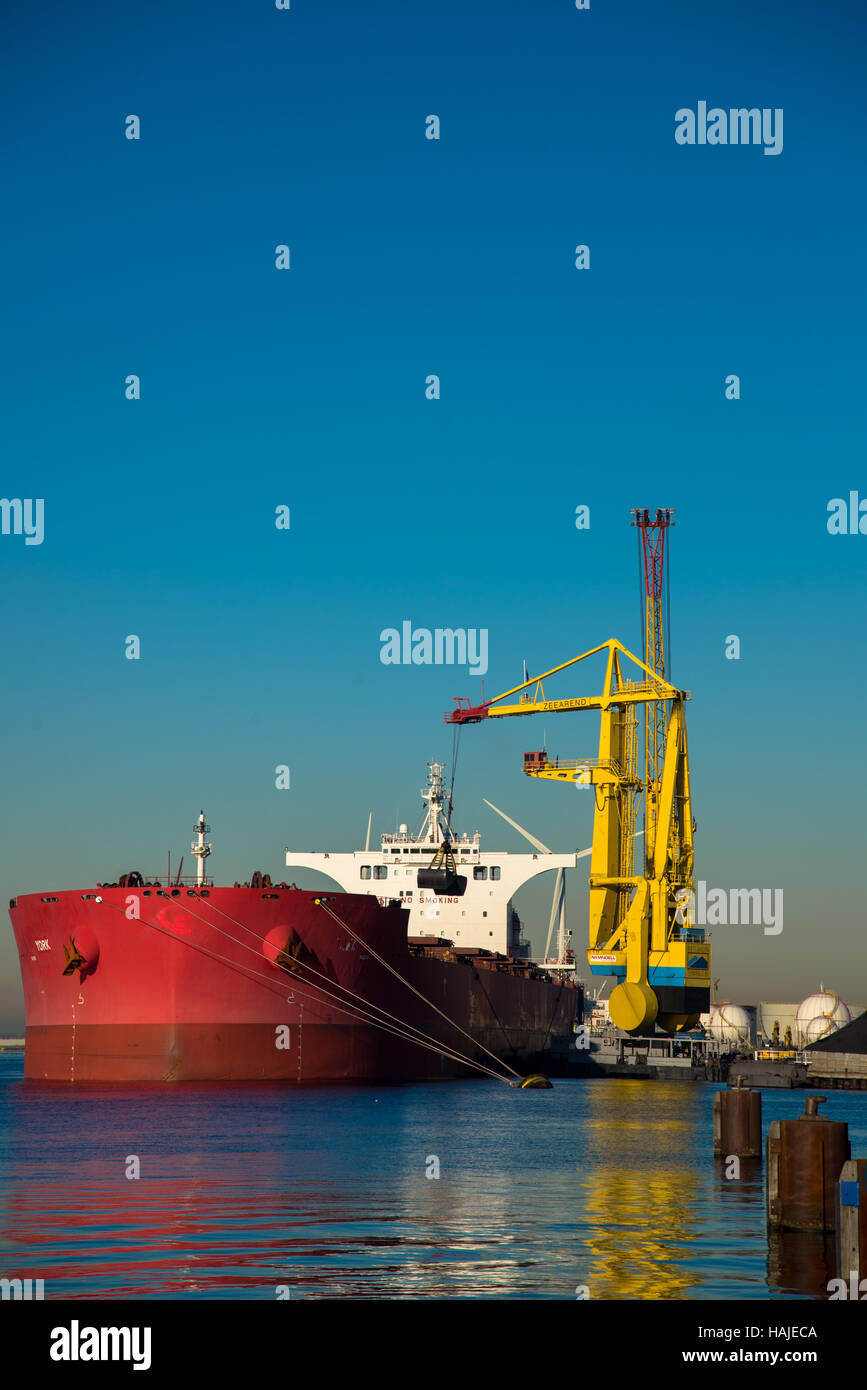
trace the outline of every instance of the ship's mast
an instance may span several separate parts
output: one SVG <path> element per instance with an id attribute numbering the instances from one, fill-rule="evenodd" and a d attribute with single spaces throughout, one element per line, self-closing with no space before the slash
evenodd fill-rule
<path id="1" fill-rule="evenodd" d="M 429 842 L 435 846 L 439 846 L 444 838 L 453 839 L 452 832 L 444 810 L 444 765 L 433 761 L 429 765 L 429 784 L 420 791 L 423 802 L 427 803 L 427 810 L 424 821 L 416 838 L 420 841 L 424 838 L 427 830 Z"/>
<path id="2" fill-rule="evenodd" d="M 206 823 L 204 811 L 201 811 L 197 822 L 194 826 L 194 831 L 198 837 L 192 843 L 192 853 L 197 859 L 197 885 L 200 889 L 204 883 L 205 875 L 205 861 L 212 851 L 212 846 L 205 841 L 206 834 L 210 833 L 211 827 Z"/>

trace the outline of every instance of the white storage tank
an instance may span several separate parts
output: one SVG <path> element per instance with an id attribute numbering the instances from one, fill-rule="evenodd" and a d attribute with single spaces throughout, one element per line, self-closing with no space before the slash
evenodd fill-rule
<path id="1" fill-rule="evenodd" d="M 705 1026 L 710 1036 L 727 1047 L 750 1047 L 751 1022 L 749 1013 L 742 1006 L 729 1002 L 723 1002 L 711 1006 L 710 1014 L 706 1016 L 708 1020 Z"/>
<path id="2" fill-rule="evenodd" d="M 833 1033 L 850 1022 L 852 1017 L 849 1007 L 833 990 L 827 990 L 820 986 L 820 991 L 805 998 L 798 1007 L 796 1018 L 796 1028 L 799 1044 L 805 1046 Z"/>

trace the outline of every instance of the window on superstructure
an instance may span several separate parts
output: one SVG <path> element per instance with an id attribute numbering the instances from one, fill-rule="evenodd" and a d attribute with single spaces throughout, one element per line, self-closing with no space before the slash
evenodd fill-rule
<path id="1" fill-rule="evenodd" d="M 360 868 L 360 875 L 361 879 L 370 879 L 371 875 L 371 866 L 367 865 L 362 865 Z"/>
<path id="2" fill-rule="evenodd" d="M 373 878 L 379 880 L 386 879 L 388 871 L 387 866 L 377 865 L 373 867 Z"/>
<path id="3" fill-rule="evenodd" d="M 483 866 L 475 866 L 473 873 L 475 880 L 483 880 L 487 879 L 487 873 L 488 875 L 487 867 Z"/>
<path id="4" fill-rule="evenodd" d="M 499 866 L 492 866 L 490 870 L 490 876 L 492 880 L 500 880 L 501 876 L 501 870 Z"/>

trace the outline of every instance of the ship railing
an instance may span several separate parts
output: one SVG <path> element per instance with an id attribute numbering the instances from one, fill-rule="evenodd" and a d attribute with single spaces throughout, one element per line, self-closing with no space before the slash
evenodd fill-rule
<path id="1" fill-rule="evenodd" d="M 157 873 L 152 874 L 142 873 L 142 880 L 141 887 L 148 888 L 195 887 L 200 882 L 195 874 L 185 875 L 173 874 L 170 879 L 164 871 L 161 875 Z M 201 881 L 201 886 L 209 888 L 214 887 L 214 877 L 206 875 Z M 104 887 L 115 886 L 120 886 L 118 880 L 111 882 L 103 880 L 98 886 Z"/>

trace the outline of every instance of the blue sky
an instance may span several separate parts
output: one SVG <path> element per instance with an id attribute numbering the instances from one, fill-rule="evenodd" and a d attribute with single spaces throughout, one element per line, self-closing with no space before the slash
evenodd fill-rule
<path id="1" fill-rule="evenodd" d="M 393 625 L 485 627 L 489 633 L 488 694 L 513 686 L 524 658 L 538 672 L 614 635 L 640 648 L 633 506 L 672 506 L 672 677 L 688 689 L 699 875 L 713 885 L 783 887 L 786 926 L 779 938 L 733 927 L 713 939 L 722 995 L 742 1000 L 796 998 L 823 982 L 867 1003 L 860 864 L 863 860 L 865 537 L 828 536 L 827 501 L 867 487 L 863 436 L 864 14 L 849 4 L 607 4 L 423 4 L 183 3 L 9 6 L 2 108 L 5 151 L 3 496 L 45 498 L 44 544 L 1 535 L 3 689 L 0 893 L 78 886 L 135 867 L 154 870 L 186 848 L 200 804 L 213 824 L 217 880 L 282 869 L 282 848 L 353 848 L 373 808 L 375 831 L 418 818 L 425 761 L 452 754 L 441 716 L 455 694 L 480 694 L 466 671 L 381 665 L 379 631 Z M 577 793 L 524 779 L 521 752 L 541 744 L 540 721 L 506 721 L 463 733 L 455 819 L 497 848 L 523 846 L 481 803 L 486 795 L 559 850 L 589 844 L 590 808 Z M 675 144 L 675 111 L 698 104 L 784 109 L 784 152 Z M 550 750 L 592 753 L 598 729 L 589 715 L 545 719 Z M 0 941 L 0 1027 L 21 1023 L 21 997 L 11 930 Z M 537 947 L 548 920 L 547 886 L 521 899 Z M 570 888 L 572 930 L 584 942 L 586 889 L 577 873 Z M 723 659 L 727 634 L 741 636 L 741 661 Z M 591 246 L 590 271 L 573 268 L 576 244 Z M 127 374 L 141 376 L 141 401 L 124 399 Z M 291 791 L 273 787 L 278 763 L 291 766 Z M 275 246 L 291 246 L 291 270 L 274 269 Z M 591 506 L 590 531 L 574 529 L 577 504 Z M 141 637 L 141 661 L 123 658 L 129 633 Z M 441 400 L 425 400 L 427 374 L 441 376 Z M 727 374 L 740 375 L 741 400 L 724 399 Z M 123 138 L 128 114 L 140 115 L 142 139 Z M 428 114 L 441 117 L 440 141 L 423 137 Z M 275 530 L 277 505 L 291 507 L 291 530 Z"/>

